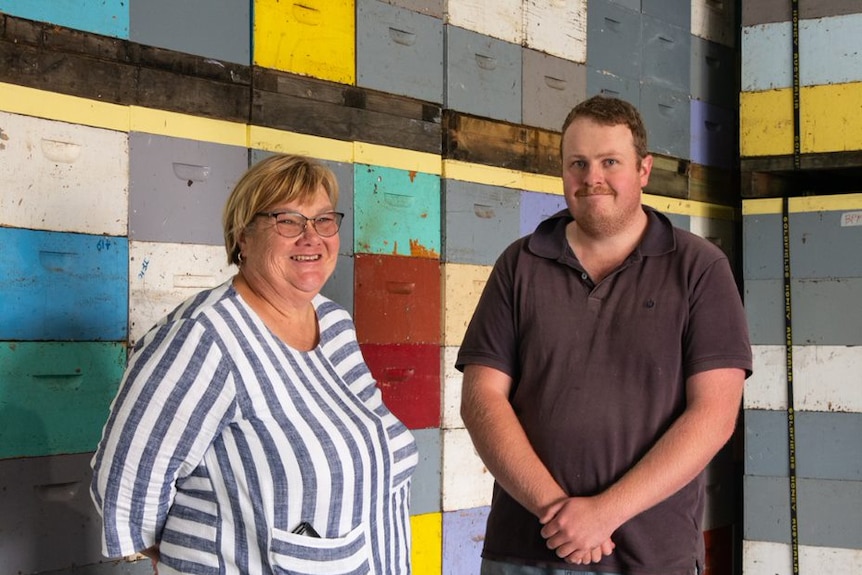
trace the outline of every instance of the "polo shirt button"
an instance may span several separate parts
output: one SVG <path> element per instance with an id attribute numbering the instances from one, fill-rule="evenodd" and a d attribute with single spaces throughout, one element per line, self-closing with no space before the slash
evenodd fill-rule
<path id="1" fill-rule="evenodd" d="M 582 280 L 588 280 L 588 274 L 584 272 L 581 276 L 582 278 Z"/>

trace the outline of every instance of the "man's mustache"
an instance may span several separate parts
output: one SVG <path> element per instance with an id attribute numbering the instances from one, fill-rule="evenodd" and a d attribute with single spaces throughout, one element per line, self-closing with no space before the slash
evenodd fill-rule
<path id="1" fill-rule="evenodd" d="M 600 195 L 613 195 L 614 193 L 612 189 L 608 187 L 604 186 L 598 186 L 594 187 L 584 187 L 580 188 L 575 191 L 575 197 L 586 197 Z"/>

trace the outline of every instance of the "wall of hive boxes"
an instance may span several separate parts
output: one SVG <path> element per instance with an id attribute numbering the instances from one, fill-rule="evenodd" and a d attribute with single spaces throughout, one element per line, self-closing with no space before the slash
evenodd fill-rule
<path id="1" fill-rule="evenodd" d="M 127 350 L 161 316 L 193 292 L 225 281 L 236 271 L 226 264 L 219 225 L 222 202 L 247 166 L 274 152 L 297 152 L 319 158 L 335 170 L 343 190 L 339 208 L 346 213 L 338 269 L 323 291 L 352 311 L 364 354 L 392 410 L 416 433 L 421 457 L 412 499 L 415 574 L 476 574 L 492 479 L 477 458 L 458 414 L 460 377 L 453 366 L 460 340 L 495 258 L 506 245 L 564 206 L 559 178 L 558 128 L 570 106 L 597 92 L 618 95 L 640 106 L 648 126 L 657 164 L 644 201 L 667 212 L 677 225 L 710 238 L 737 260 L 738 195 L 735 184 L 737 104 L 734 3 L 657 0 L 504 0 L 283 2 L 260 0 L 250 2 L 86 0 L 75 5 L 0 0 L 0 47 L 6 67 L 0 71 L 0 233 L 6 254 L 0 264 L 0 421 L 0 523 L 0 563 L 18 572 L 147 573 L 147 562 L 100 564 L 98 522 L 88 496 L 89 460 L 125 364 Z M 707 528 L 712 574 L 730 573 L 737 525 L 735 471 L 740 455 L 736 442 L 711 466 Z"/>
<path id="2" fill-rule="evenodd" d="M 860 152 L 862 148 L 862 70 L 858 56 L 862 9 L 856 1 L 799 2 L 797 15 L 798 117 L 799 150 L 794 150 L 794 42 L 791 3 L 772 0 L 742 3 L 741 166 L 747 181 L 743 203 L 744 284 L 755 358 L 755 374 L 747 385 L 744 406 L 746 452 L 744 482 L 744 573 L 758 575 L 795 572 L 852 573 L 862 572 L 862 443 L 862 390 L 859 373 L 862 357 L 862 334 L 860 249 L 862 245 L 862 198 L 859 182 Z M 791 419 L 794 439 L 794 478 L 791 482 Z M 796 538 L 792 538 L 791 505 L 796 509 Z M 785 311 L 790 319 L 789 332 L 785 323 Z M 781 198 L 790 196 L 785 209 Z"/>

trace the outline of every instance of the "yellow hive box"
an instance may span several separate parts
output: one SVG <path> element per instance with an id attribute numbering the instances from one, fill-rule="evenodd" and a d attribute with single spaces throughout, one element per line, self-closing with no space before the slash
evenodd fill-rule
<path id="1" fill-rule="evenodd" d="M 414 575 L 439 575 L 442 570 L 442 515 L 438 513 L 411 516 L 412 542 L 412 571 Z"/>
<path id="2" fill-rule="evenodd" d="M 355 4 L 353 0 L 305 0 L 301 1 L 255 0 L 253 33 L 254 45 L 254 65 L 318 78 L 346 84 L 355 84 Z"/>
<path id="3" fill-rule="evenodd" d="M 862 99 L 862 82 L 802 87 L 800 93 L 800 145 L 802 153 L 824 153 L 862 150 L 862 117 L 859 113 L 859 103 Z M 742 157 L 782 155 L 793 153 L 793 103 L 792 90 L 788 88 L 758 92 L 742 92 L 740 100 L 740 136 Z"/>
<path id="4" fill-rule="evenodd" d="M 443 312 L 444 331 L 443 338 L 445 346 L 459 346 L 465 334 L 467 326 L 478 302 L 493 266 L 451 263 L 444 263 L 443 268 L 443 287 L 444 291 Z"/>

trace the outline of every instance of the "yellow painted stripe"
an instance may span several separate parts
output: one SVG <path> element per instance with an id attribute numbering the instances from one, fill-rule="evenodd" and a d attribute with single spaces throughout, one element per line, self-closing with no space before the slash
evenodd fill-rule
<path id="1" fill-rule="evenodd" d="M 411 516 L 412 544 L 412 551 L 411 555 L 412 565 L 412 574 L 417 575 L 440 575 L 442 571 L 442 514 L 438 513 Z"/>
<path id="2" fill-rule="evenodd" d="M 513 170 L 455 160 L 444 160 L 442 174 L 444 178 L 449 179 L 520 189 L 522 180 L 522 173 Z"/>
<path id="3" fill-rule="evenodd" d="M 49 119 L 127 132 L 136 131 L 246 147 L 248 139 L 246 124 L 203 118 L 184 114 L 141 107 L 120 105 L 9 84 L 0 83 L 0 108 L 9 112 Z"/>
<path id="4" fill-rule="evenodd" d="M 178 113 L 135 106 L 130 106 L 130 131 L 135 131 L 147 133 L 236 146 L 248 147 L 247 124 L 205 118 Z"/>
<path id="5" fill-rule="evenodd" d="M 560 177 L 526 173 L 508 169 L 454 160 L 443 160 L 443 178 L 529 191 L 557 194 L 562 195 L 562 183 Z"/>
<path id="6" fill-rule="evenodd" d="M 809 196 L 797 198 L 792 198 L 790 202 L 790 207 L 797 211 L 811 212 L 814 211 L 828 211 L 857 210 L 862 208 L 862 193 L 855 194 L 820 196 Z"/>
<path id="7" fill-rule="evenodd" d="M 0 110 L 12 113 L 126 132 L 129 130 L 130 116 L 129 107 L 125 106 L 25 87 L 0 82 Z"/>
<path id="8" fill-rule="evenodd" d="M 769 198 L 767 199 L 745 199 L 742 203 L 742 212 L 743 216 L 757 215 L 776 214 L 782 212 L 782 198 Z"/>
<path id="9" fill-rule="evenodd" d="M 359 163 L 438 175 L 442 173 L 442 160 L 439 155 L 428 153 L 361 142 L 355 142 L 354 147 L 353 162 Z"/>
<path id="10" fill-rule="evenodd" d="M 318 136 L 297 133 L 257 126 L 249 126 L 249 147 L 253 149 L 260 149 L 273 152 L 297 154 L 325 160 L 349 163 L 353 162 L 353 156 L 354 146 L 352 142 L 331 139 Z"/>
<path id="11" fill-rule="evenodd" d="M 523 189 L 529 191 L 539 192 L 559 195 L 563 195 L 562 177 L 558 176 L 552 176 L 537 174 L 523 173 Z"/>
<path id="12" fill-rule="evenodd" d="M 810 196 L 791 198 L 788 206 L 791 213 L 830 211 L 857 210 L 862 209 L 862 193 L 820 196 Z M 743 201 L 742 211 L 743 215 L 781 214 L 782 210 L 782 198 L 771 198 L 769 199 L 752 199 Z"/>
<path id="13" fill-rule="evenodd" d="M 727 206 L 683 199 L 665 197 L 648 194 L 643 194 L 642 200 L 644 204 L 666 213 L 699 217 L 723 220 L 733 220 L 738 219 L 738 212 L 735 208 Z"/>

